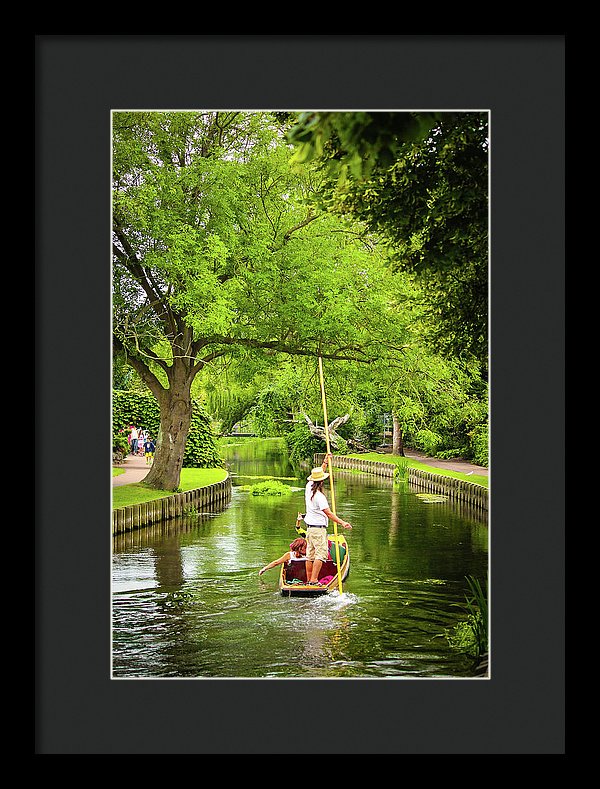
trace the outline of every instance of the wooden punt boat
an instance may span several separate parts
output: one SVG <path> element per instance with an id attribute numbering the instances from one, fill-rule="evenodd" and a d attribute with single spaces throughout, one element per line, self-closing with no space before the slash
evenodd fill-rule
<path id="1" fill-rule="evenodd" d="M 325 582 L 315 586 L 307 584 L 305 561 L 294 561 L 289 564 L 285 563 L 281 565 L 279 584 L 280 591 L 283 596 L 318 596 L 339 590 L 337 571 L 335 541 L 335 535 L 327 535 L 331 543 L 331 554 L 335 559 L 324 562 L 319 573 L 319 579 L 329 579 Z M 350 566 L 350 558 L 348 546 L 346 539 L 342 534 L 338 534 L 337 539 L 340 545 L 341 575 L 342 582 L 348 577 Z"/>

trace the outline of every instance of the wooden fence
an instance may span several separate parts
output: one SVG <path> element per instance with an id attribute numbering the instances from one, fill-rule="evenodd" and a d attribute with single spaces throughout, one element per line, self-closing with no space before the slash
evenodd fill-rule
<path id="1" fill-rule="evenodd" d="M 344 456 L 334 456 L 333 461 L 333 465 L 335 468 L 360 471 L 386 477 L 394 478 L 397 467 L 396 464 L 376 461 L 351 458 Z M 321 465 L 325 456 L 324 454 L 314 454 L 314 460 L 315 466 Z"/>
<path id="2" fill-rule="evenodd" d="M 113 510 L 113 517 L 112 530 L 113 535 L 141 528 L 195 511 L 202 511 L 213 508 L 223 507 L 231 500 L 232 484 L 229 476 L 224 480 L 212 485 L 172 495 L 144 503 L 128 506 Z"/>
<path id="3" fill-rule="evenodd" d="M 451 500 L 466 504 L 471 508 L 488 511 L 489 492 L 486 487 L 465 480 L 412 468 L 408 468 L 408 479 L 410 484 L 425 491 L 446 496 Z"/>
<path id="4" fill-rule="evenodd" d="M 488 512 L 489 500 L 489 492 L 487 488 L 481 485 L 453 477 L 408 467 L 407 472 L 408 483 L 415 487 L 430 493 L 447 496 L 450 500 L 463 503 L 476 510 Z M 360 471 L 394 479 L 398 465 L 380 461 L 364 460 L 342 456 L 334 456 L 333 461 L 334 468 Z M 314 454 L 314 466 L 320 465 L 323 461 L 325 454 Z"/>

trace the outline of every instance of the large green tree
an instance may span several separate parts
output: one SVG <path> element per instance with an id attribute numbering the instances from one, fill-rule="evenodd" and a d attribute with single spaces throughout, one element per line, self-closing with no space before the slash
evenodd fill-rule
<path id="1" fill-rule="evenodd" d="M 395 267 L 411 275 L 422 285 L 430 321 L 423 324 L 423 332 L 433 347 L 451 358 L 478 360 L 483 376 L 487 376 L 488 352 L 488 216 L 489 209 L 488 162 L 489 133 L 487 113 L 473 112 L 430 113 L 384 112 L 315 112 L 299 114 L 289 134 L 296 147 L 295 160 L 300 161 L 318 161 L 329 179 L 322 193 L 323 204 L 337 213 L 350 212 L 384 237 L 393 247 Z"/>
<path id="2" fill-rule="evenodd" d="M 115 352 L 134 368 L 160 404 L 161 424 L 155 460 L 145 483 L 163 489 L 177 488 L 191 415 L 191 387 L 196 376 L 227 355 L 243 350 L 368 361 L 375 357 L 382 342 L 398 343 L 399 325 L 387 322 L 385 283 L 378 258 L 364 233 L 352 223 L 317 209 L 311 199 L 317 187 L 315 173 L 306 167 L 300 172 L 290 165 L 291 147 L 283 141 L 279 125 L 270 113 L 200 112 L 114 112 L 113 119 L 113 333 Z"/>

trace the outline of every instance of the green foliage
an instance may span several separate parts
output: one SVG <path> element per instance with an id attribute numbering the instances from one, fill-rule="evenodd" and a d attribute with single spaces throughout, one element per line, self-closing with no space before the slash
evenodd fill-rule
<path id="1" fill-rule="evenodd" d="M 441 113 L 407 112 L 380 112 L 376 114 L 365 112 L 304 112 L 299 114 L 297 122 L 288 132 L 287 137 L 296 147 L 292 162 L 303 163 L 322 158 L 326 160 L 329 175 L 343 186 L 348 176 L 358 179 L 367 178 L 375 167 L 390 167 L 398 157 L 398 148 L 402 141 L 422 140 L 428 134 L 435 123 L 441 117 Z"/>
<path id="2" fill-rule="evenodd" d="M 465 458 L 469 456 L 468 447 L 458 447 L 458 448 L 446 450 L 437 450 L 435 457 L 443 460 L 446 459 L 459 458 L 457 457 Z"/>
<path id="3" fill-rule="evenodd" d="M 255 484 L 249 487 L 250 493 L 254 496 L 287 496 L 291 495 L 292 491 L 291 487 L 276 480 L 269 480 Z"/>
<path id="4" fill-rule="evenodd" d="M 478 648 L 475 634 L 476 622 L 470 614 L 467 620 L 460 622 L 454 627 L 453 631 L 447 631 L 447 638 L 450 645 L 455 650 L 466 654 L 471 657 L 476 658 L 478 654 Z"/>
<path id="5" fill-rule="evenodd" d="M 281 436 L 286 430 L 286 420 L 290 419 L 287 400 L 280 390 L 270 384 L 256 395 L 254 404 L 249 413 L 255 432 L 259 437 L 274 437 Z"/>
<path id="6" fill-rule="evenodd" d="M 426 454 L 434 457 L 441 443 L 441 438 L 439 434 L 429 429 L 420 429 L 415 432 L 414 436 L 415 448 L 422 450 Z"/>
<path id="7" fill-rule="evenodd" d="M 126 435 L 131 425 L 147 430 L 155 440 L 158 436 L 160 424 L 160 413 L 157 401 L 150 393 L 143 393 L 131 390 L 113 390 L 112 397 L 112 423 L 113 437 L 119 435 Z"/>
<path id="8" fill-rule="evenodd" d="M 394 471 L 394 481 L 397 482 L 405 480 L 408 478 L 409 463 L 407 458 L 403 457 L 396 457 L 394 460 L 396 467 Z"/>
<path id="9" fill-rule="evenodd" d="M 339 455 L 346 455 L 350 452 L 347 440 L 339 434 L 334 447 L 332 442 L 332 450 L 335 449 L 335 453 Z M 322 452 L 325 448 L 322 443 Z"/>
<path id="10" fill-rule="evenodd" d="M 313 436 L 305 423 L 298 423 L 290 431 L 286 433 L 285 438 L 291 461 L 296 462 L 311 460 L 314 454 L 324 451 L 323 442 Z"/>
<path id="11" fill-rule="evenodd" d="M 381 234 L 390 244 L 397 269 L 413 276 L 423 287 L 423 300 L 427 307 L 428 321 L 422 328 L 424 338 L 448 357 L 473 357 L 479 360 L 484 374 L 487 368 L 488 278 L 488 123 L 487 113 L 307 113 L 301 114 L 289 137 L 296 146 L 295 160 L 317 159 L 328 179 L 320 193 L 320 201 L 328 210 L 360 219 L 370 230 Z"/>
<path id="12" fill-rule="evenodd" d="M 482 588 L 480 581 L 472 576 L 466 578 L 471 594 L 466 596 L 466 604 L 460 605 L 467 613 L 467 619 L 456 626 L 453 632 L 447 632 L 448 641 L 452 647 L 469 655 L 478 660 L 488 651 L 488 616 L 487 589 Z"/>
<path id="13" fill-rule="evenodd" d="M 116 353 L 113 355 L 112 372 L 113 389 L 125 390 L 130 388 L 130 384 L 133 378 L 134 374 L 133 370 L 129 367 L 123 354 Z"/>
<path id="14" fill-rule="evenodd" d="M 382 438 L 383 423 L 381 417 L 382 409 L 366 407 L 363 411 L 354 412 L 351 422 L 347 423 L 350 427 L 352 431 L 349 436 L 342 429 L 341 434 L 348 438 L 356 440 L 359 444 L 367 449 L 371 449 L 381 444 Z"/>
<path id="15" fill-rule="evenodd" d="M 192 418 L 186 442 L 183 464 L 186 468 L 213 468 L 223 466 L 224 462 L 218 452 L 216 438 L 213 432 L 210 419 L 203 405 L 198 401 L 193 401 Z"/>
<path id="16" fill-rule="evenodd" d="M 113 436 L 112 445 L 112 449 L 113 453 L 118 453 L 122 455 L 126 455 L 129 450 L 129 443 L 125 434 L 119 433 Z"/>
<path id="17" fill-rule="evenodd" d="M 290 150 L 270 113 L 116 113 L 114 117 L 114 186 L 113 190 L 114 260 L 113 328 L 119 344 L 127 348 L 129 356 L 149 366 L 161 338 L 170 336 L 169 312 L 184 317 L 187 325 L 194 328 L 194 346 L 209 361 L 242 347 L 318 354 L 321 347 L 358 356 L 371 341 L 371 333 L 382 323 L 381 294 L 384 278 L 369 276 L 375 257 L 362 240 L 362 232 L 351 221 L 318 212 L 308 199 L 314 192 L 314 173 L 294 171 L 289 162 Z M 162 356 L 181 358 L 185 347 L 161 350 Z M 356 309 L 357 299 L 361 302 L 361 314 Z"/>
<path id="18" fill-rule="evenodd" d="M 114 390 L 112 402 L 113 443 L 118 435 L 125 436 L 131 423 L 148 431 L 155 441 L 159 438 L 160 422 L 160 412 L 158 404 L 152 394 L 133 391 Z M 185 447 L 184 464 L 187 468 L 208 468 L 223 467 L 223 462 L 218 451 L 216 440 L 212 430 L 210 419 L 203 405 L 198 401 L 193 401 L 191 424 Z"/>
<path id="19" fill-rule="evenodd" d="M 415 346 L 408 350 L 405 356 L 405 372 L 395 380 L 390 379 L 390 373 L 384 370 L 379 373 L 383 379 L 390 381 L 391 406 L 400 421 L 406 445 L 420 449 L 427 454 L 438 457 L 462 456 L 470 460 L 474 459 L 471 434 L 476 427 L 487 425 L 487 411 L 486 386 L 481 384 L 477 365 L 466 365 L 456 360 L 450 361 Z"/>
<path id="20" fill-rule="evenodd" d="M 470 445 L 472 454 L 473 461 L 479 465 L 483 466 L 487 466 L 489 461 L 488 447 L 489 443 L 489 431 L 487 423 L 478 426 L 471 431 L 470 436 L 471 441 Z"/>
<path id="21" fill-rule="evenodd" d="M 220 379 L 213 380 L 208 379 L 204 387 L 207 408 L 218 424 L 221 433 L 230 433 L 237 423 L 243 421 L 250 411 L 254 403 L 255 395 L 254 390 L 248 390 L 248 387 L 240 386 L 238 382 L 231 380 L 226 388 L 220 385 Z"/>

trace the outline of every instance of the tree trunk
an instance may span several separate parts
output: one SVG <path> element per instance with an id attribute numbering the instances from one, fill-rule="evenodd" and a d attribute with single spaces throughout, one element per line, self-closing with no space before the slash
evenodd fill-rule
<path id="1" fill-rule="evenodd" d="M 191 382 L 188 369 L 176 362 L 170 370 L 170 388 L 161 390 L 157 397 L 160 408 L 160 430 L 156 445 L 155 456 L 150 471 L 144 480 L 145 484 L 156 489 L 174 491 L 179 487 L 185 447 L 191 421 L 192 411 Z"/>
<path id="2" fill-rule="evenodd" d="M 399 418 L 394 412 L 393 415 L 393 428 L 392 451 L 393 455 L 398 455 L 404 457 L 402 430 Z"/>

